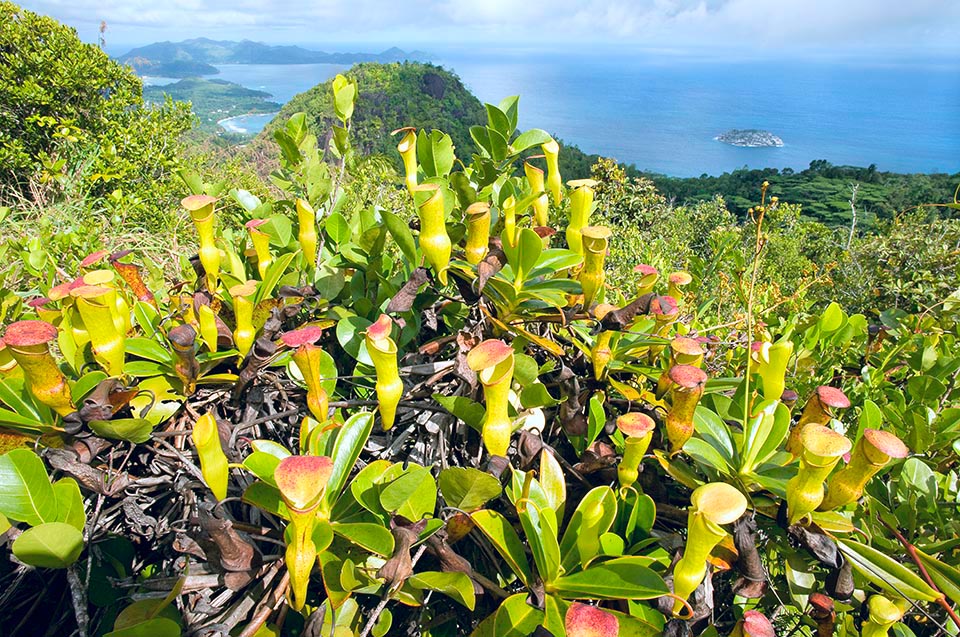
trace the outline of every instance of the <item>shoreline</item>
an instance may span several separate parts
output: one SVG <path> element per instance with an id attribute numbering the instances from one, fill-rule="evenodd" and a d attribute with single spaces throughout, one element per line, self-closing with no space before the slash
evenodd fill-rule
<path id="1" fill-rule="evenodd" d="M 224 124 L 234 120 L 259 115 L 269 115 L 275 117 L 280 111 L 273 111 L 271 112 L 252 112 L 244 114 L 231 116 L 217 120 L 216 125 L 228 132 L 232 133 L 247 134 L 256 134 L 246 129 L 242 129 Z"/>

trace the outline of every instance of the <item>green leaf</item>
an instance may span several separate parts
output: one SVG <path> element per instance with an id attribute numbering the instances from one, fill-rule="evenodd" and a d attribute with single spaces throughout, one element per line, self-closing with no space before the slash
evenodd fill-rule
<path id="1" fill-rule="evenodd" d="M 82 532 L 72 525 L 64 522 L 50 522 L 31 527 L 22 533 L 14 542 L 12 548 L 13 553 L 20 561 L 33 566 L 44 568 L 65 568 L 76 562 L 82 551 L 84 542 Z"/>
<path id="2" fill-rule="evenodd" d="M 844 320 L 844 314 L 839 304 L 835 302 L 831 302 L 821 316 L 819 322 L 819 326 L 822 333 L 828 334 L 840 328 Z"/>
<path id="3" fill-rule="evenodd" d="M 506 97 L 499 103 L 498 107 L 506 116 L 509 123 L 509 129 L 511 134 L 515 131 L 518 121 L 518 108 L 519 96 L 515 95 Z"/>
<path id="4" fill-rule="evenodd" d="M 42 461 L 34 452 L 26 449 L 14 449 L 0 457 L 0 512 L 9 519 L 26 523 L 35 527 L 45 522 L 55 522 L 57 518 L 57 504 L 53 489 Z"/>
<path id="5" fill-rule="evenodd" d="M 558 577 L 560 566 L 560 551 L 556 526 L 556 518 L 552 509 L 540 510 L 533 501 L 517 506 L 518 515 L 532 553 L 539 575 L 546 585 L 552 582 Z"/>
<path id="6" fill-rule="evenodd" d="M 329 512 L 344 487 L 351 472 L 372 430 L 374 420 L 372 412 L 361 411 L 351 416 L 339 430 L 331 455 L 333 463 L 333 468 L 323 496 L 323 509 Z"/>
<path id="7" fill-rule="evenodd" d="M 449 173 L 455 163 L 454 146 L 451 137 L 438 130 L 428 131 L 422 130 L 417 137 L 417 155 L 419 163 L 427 178 L 444 177 Z"/>
<path id="8" fill-rule="evenodd" d="M 244 458 L 242 463 L 245 468 L 261 480 L 275 487 L 274 471 L 281 461 L 281 459 L 274 455 L 263 451 L 255 451 Z"/>
<path id="9" fill-rule="evenodd" d="M 849 559 L 853 567 L 872 583 L 893 595 L 906 597 L 914 600 L 932 602 L 941 597 L 918 575 L 889 555 L 870 546 L 851 540 L 837 539 L 837 544 L 842 553 Z"/>
<path id="10" fill-rule="evenodd" d="M 321 519 L 317 519 L 312 532 L 311 538 L 317 551 L 322 552 L 329 548 L 333 540 L 334 535 L 333 526 L 329 521 Z"/>
<path id="11" fill-rule="evenodd" d="M 148 360 L 160 363 L 171 364 L 173 360 L 173 356 L 171 352 L 166 349 L 155 340 L 147 338 L 136 337 L 126 339 L 124 345 L 126 352 L 131 355 Z"/>
<path id="12" fill-rule="evenodd" d="M 489 501 L 499 496 L 502 490 L 500 482 L 490 474 L 473 468 L 451 467 L 440 472 L 438 479 L 439 487 L 447 505 L 469 512 L 479 508 Z"/>
<path id="13" fill-rule="evenodd" d="M 508 521 L 499 513 L 487 510 L 479 510 L 471 514 L 471 518 L 477 526 L 490 541 L 505 560 L 516 575 L 526 584 L 530 583 L 531 574 L 529 566 L 526 560 L 524 547 L 516 531 Z"/>
<path id="14" fill-rule="evenodd" d="M 340 120 L 345 122 L 352 117 L 354 106 L 354 101 L 357 94 L 357 84 L 355 80 L 351 80 L 347 78 L 342 74 L 338 74 L 332 82 L 332 88 L 334 95 L 334 104 L 336 115 Z"/>
<path id="15" fill-rule="evenodd" d="M 429 571 L 416 574 L 408 579 L 408 583 L 414 588 L 420 590 L 433 590 L 443 593 L 452 598 L 470 610 L 474 610 L 476 601 L 472 580 L 465 574 L 461 572 L 439 572 Z"/>
<path id="16" fill-rule="evenodd" d="M 349 224 L 340 212 L 334 211 L 327 218 L 325 222 L 325 231 L 336 244 L 347 241 L 351 238 L 352 232 Z"/>
<path id="17" fill-rule="evenodd" d="M 166 617 L 157 617 L 135 625 L 110 632 L 105 634 L 104 637 L 181 637 L 182 633 L 180 625 L 176 622 Z"/>
<path id="18" fill-rule="evenodd" d="M 57 522 L 64 522 L 82 531 L 85 524 L 85 514 L 82 496 L 78 484 L 74 478 L 65 477 L 52 484 L 57 504 Z"/>
<path id="19" fill-rule="evenodd" d="M 522 228 L 519 234 L 518 249 L 517 253 L 518 269 L 517 276 L 522 280 L 532 271 L 539 260 L 543 250 L 543 241 L 536 232 L 529 228 Z"/>
<path id="20" fill-rule="evenodd" d="M 258 284 L 254 299 L 255 306 L 264 300 L 272 297 L 273 292 L 286 269 L 297 254 L 291 252 L 282 255 L 273 262 L 268 269 L 262 281 Z"/>
<path id="21" fill-rule="evenodd" d="M 279 490 L 275 487 L 261 481 L 257 481 L 246 488 L 242 496 L 242 501 L 286 520 L 290 520 L 290 513 L 282 499 Z"/>
<path id="22" fill-rule="evenodd" d="M 589 447 L 597 438 L 603 429 L 606 422 L 606 416 L 603 408 L 603 404 L 605 400 L 605 395 L 602 391 L 598 391 L 591 396 L 588 405 L 588 428 L 585 447 Z"/>
<path id="23" fill-rule="evenodd" d="M 960 570 L 936 558 L 921 551 L 917 551 L 920 559 L 927 571 L 933 581 L 937 586 L 954 605 L 960 603 Z"/>
<path id="24" fill-rule="evenodd" d="M 715 447 L 705 440 L 695 437 L 688 439 L 683 446 L 683 451 L 689 455 L 698 463 L 712 468 L 716 471 L 723 474 L 732 474 L 733 470 L 726 458 L 721 455 Z"/>
<path id="25" fill-rule="evenodd" d="M 283 130 L 275 130 L 274 137 L 280 148 L 283 158 L 286 162 L 297 166 L 302 160 L 302 156 L 296 143 L 292 137 Z"/>
<path id="26" fill-rule="evenodd" d="M 161 319 L 158 310 L 148 303 L 139 300 L 134 303 L 133 310 L 133 314 L 135 322 L 140 328 L 143 334 L 147 337 L 152 338 L 156 335 Z"/>
<path id="27" fill-rule="evenodd" d="M 267 218 L 267 223 L 263 224 L 259 229 L 270 237 L 270 243 L 279 248 L 285 248 L 290 245 L 293 238 L 293 231 L 291 219 L 283 215 L 272 215 Z"/>
<path id="28" fill-rule="evenodd" d="M 582 564 L 594 558 L 599 550 L 599 536 L 609 530 L 617 514 L 617 498 L 610 486 L 601 486 L 590 490 L 579 502 L 564 532 L 560 545 L 563 569 L 570 573 L 578 563 Z M 588 526 L 585 521 L 594 518 L 596 508 L 600 508 L 600 517 L 595 526 Z"/>
<path id="29" fill-rule="evenodd" d="M 552 397 L 544 384 L 539 382 L 526 385 L 521 392 L 520 397 L 521 406 L 525 409 L 552 406 L 561 402 Z"/>
<path id="30" fill-rule="evenodd" d="M 732 460 L 735 456 L 733 439 L 729 428 L 720 416 L 705 406 L 701 405 L 696 408 L 694 415 L 694 425 L 696 433 L 712 446 L 727 460 Z"/>
<path id="31" fill-rule="evenodd" d="M 390 531 L 381 525 L 372 523 L 344 523 L 334 522 L 331 526 L 335 534 L 369 551 L 388 558 L 394 552 L 394 539 Z"/>
<path id="32" fill-rule="evenodd" d="M 509 138 L 512 134 L 512 131 L 509 120 L 505 113 L 496 106 L 489 104 L 485 104 L 488 120 L 488 126 L 500 134 L 505 138 Z"/>
<path id="33" fill-rule="evenodd" d="M 412 521 L 417 521 L 429 514 L 433 514 L 436 508 L 437 486 L 429 469 L 418 465 L 411 464 L 400 476 L 385 486 L 380 494 L 380 503 L 386 511 L 402 516 Z"/>
<path id="34" fill-rule="evenodd" d="M 562 520 L 566 496 L 566 485 L 562 467 L 552 453 L 544 449 L 540 455 L 540 482 L 544 493 L 551 507 L 556 514 L 555 520 Z"/>
<path id="35" fill-rule="evenodd" d="M 539 146 L 552 140 L 552 136 L 544 130 L 538 129 L 529 129 L 517 137 L 513 142 L 511 146 L 515 154 L 523 151 L 535 146 Z"/>
<path id="36" fill-rule="evenodd" d="M 543 612 L 526 603 L 527 593 L 521 593 L 511 596 L 502 602 L 496 613 L 492 634 L 498 637 L 529 637 L 544 620 Z"/>
<path id="37" fill-rule="evenodd" d="M 93 420 L 88 423 L 89 428 L 95 433 L 101 437 L 138 443 L 143 443 L 150 439 L 153 429 L 153 425 L 149 420 L 140 418 L 123 418 L 110 420 Z"/>
<path id="38" fill-rule="evenodd" d="M 669 592 L 668 588 L 661 577 L 646 565 L 650 563 L 649 559 L 636 556 L 611 559 L 601 564 L 593 565 L 583 571 L 559 577 L 554 583 L 552 589 L 564 597 L 585 599 L 636 600 L 645 600 L 659 597 Z"/>
<path id="39" fill-rule="evenodd" d="M 408 225 L 397 215 L 387 210 L 381 210 L 380 213 L 389 232 L 406 259 L 412 266 L 416 266 L 418 262 L 416 245 L 412 234 Z"/>
<path id="40" fill-rule="evenodd" d="M 364 341 L 364 334 L 366 330 L 373 323 L 367 319 L 356 315 L 350 315 L 338 320 L 336 328 L 336 336 L 343 349 L 352 357 L 362 363 L 372 366 L 372 361 L 367 353 Z"/>
<path id="41" fill-rule="evenodd" d="M 485 411 L 484 406 L 464 396 L 446 396 L 439 394 L 433 394 L 432 398 L 440 404 L 445 409 L 460 420 L 464 422 L 469 426 L 479 431 L 481 429 Z"/>
<path id="42" fill-rule="evenodd" d="M 75 404 L 80 403 L 100 382 L 108 377 L 104 372 L 97 370 L 85 374 L 78 379 L 71 387 L 71 396 Z"/>

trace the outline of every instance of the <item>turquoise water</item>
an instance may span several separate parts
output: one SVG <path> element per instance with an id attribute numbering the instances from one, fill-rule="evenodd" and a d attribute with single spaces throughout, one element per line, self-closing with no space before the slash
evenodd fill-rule
<path id="1" fill-rule="evenodd" d="M 960 172 L 960 65 L 889 65 L 808 63 L 715 63 L 710 61 L 611 56 L 555 56 L 521 53 L 466 54 L 446 53 L 434 61 L 454 71 L 481 100 L 496 103 L 505 95 L 520 94 L 520 127 L 541 127 L 588 152 L 610 156 L 643 169 L 679 176 L 717 174 L 745 166 L 804 169 L 813 159 L 825 159 L 835 164 L 877 165 L 879 169 L 902 172 Z M 280 103 L 345 69 L 339 65 L 224 65 L 218 77 L 269 92 Z M 714 140 L 716 136 L 732 128 L 763 128 L 784 139 L 783 148 L 737 148 Z M 233 120 L 233 124 L 254 131 L 264 124 L 252 116 L 250 120 Z"/>

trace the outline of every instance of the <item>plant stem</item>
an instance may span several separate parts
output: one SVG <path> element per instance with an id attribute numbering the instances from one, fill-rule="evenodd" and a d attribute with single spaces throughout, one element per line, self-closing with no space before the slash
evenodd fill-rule
<path id="1" fill-rule="evenodd" d="M 902 545 L 912 560 L 917 566 L 922 576 L 929 586 L 935 591 L 941 595 L 936 601 L 945 611 L 957 627 L 960 628 L 960 618 L 947 601 L 942 592 L 933 581 L 919 557 L 914 546 L 895 528 L 882 519 L 878 518 L 883 525 L 890 530 Z"/>
<path id="2" fill-rule="evenodd" d="M 87 609 L 87 603 L 86 590 L 76 570 L 76 566 L 72 565 L 66 569 L 66 573 L 78 628 L 78 633 L 79 637 L 87 637 L 87 631 L 89 620 Z"/>

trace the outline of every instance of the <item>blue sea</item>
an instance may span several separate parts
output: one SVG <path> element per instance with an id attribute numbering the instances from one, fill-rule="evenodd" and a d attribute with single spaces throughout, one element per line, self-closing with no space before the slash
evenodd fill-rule
<path id="1" fill-rule="evenodd" d="M 482 101 L 496 103 L 507 95 L 520 94 L 520 127 L 540 127 L 589 153 L 599 153 L 646 170 L 677 176 L 718 174 L 746 166 L 803 169 L 814 159 L 825 159 L 832 163 L 865 166 L 875 163 L 880 170 L 903 172 L 960 172 L 960 62 L 868 63 L 717 61 L 711 59 L 636 55 L 545 54 L 516 51 L 473 52 L 443 52 L 434 62 L 454 71 Z M 271 93 L 280 103 L 345 69 L 342 65 L 224 65 L 218 77 Z M 784 146 L 773 148 L 739 148 L 716 141 L 715 136 L 734 128 L 766 129 L 784 140 Z M 231 122 L 252 132 L 265 124 L 266 117 Z"/>

